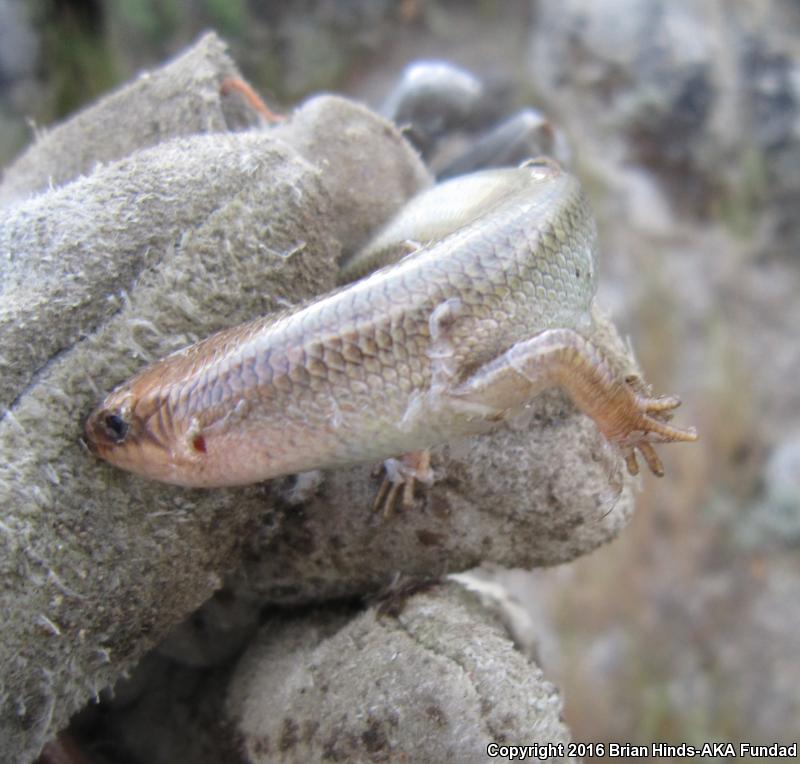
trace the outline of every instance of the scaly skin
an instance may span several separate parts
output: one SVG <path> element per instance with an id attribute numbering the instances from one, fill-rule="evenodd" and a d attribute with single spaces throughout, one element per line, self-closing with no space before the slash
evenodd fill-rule
<path id="1" fill-rule="evenodd" d="M 422 205 L 388 227 L 423 240 L 438 208 L 455 208 L 452 234 L 441 234 L 401 261 L 297 309 L 226 330 L 155 363 L 112 392 L 87 421 L 86 434 L 91 450 L 115 465 L 154 479 L 190 486 L 239 485 L 312 469 L 382 459 L 488 429 L 547 385 L 561 384 L 608 438 L 621 446 L 631 471 L 637 466 L 632 448 L 639 448 L 655 473 L 661 470 L 650 441 L 693 440 L 695 432 L 678 430 L 665 422 L 678 399 L 648 399 L 615 375 L 602 352 L 582 336 L 595 290 L 595 224 L 577 180 L 547 161 L 512 170 L 496 170 L 433 190 Z M 384 250 L 388 236 L 377 236 L 377 249 Z M 376 247 L 355 259 L 370 261 Z"/>

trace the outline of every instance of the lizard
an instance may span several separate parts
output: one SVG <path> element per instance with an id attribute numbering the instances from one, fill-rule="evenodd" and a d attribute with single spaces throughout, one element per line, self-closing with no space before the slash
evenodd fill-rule
<path id="1" fill-rule="evenodd" d="M 123 469 L 163 482 L 205 488 L 248 484 L 289 474 L 386 459 L 393 485 L 388 497 L 385 483 L 377 502 L 393 502 L 396 489 L 405 482 L 404 503 L 408 503 L 415 478 L 430 479 L 425 449 L 461 437 L 486 432 L 521 409 L 546 387 L 560 386 L 621 453 L 631 475 L 638 472 L 637 451 L 656 476 L 665 471 L 653 443 L 697 440 L 695 428 L 680 429 L 669 422 L 680 401 L 676 396 L 653 396 L 641 380 L 624 376 L 605 350 L 590 339 L 591 311 L 597 284 L 597 235 L 595 221 L 579 182 L 552 160 L 531 160 L 516 168 L 484 170 L 436 185 L 411 200 L 362 251 L 343 264 L 343 282 L 373 271 L 303 305 L 223 331 L 155 362 L 112 391 L 87 418 L 85 438 L 92 453 Z"/>

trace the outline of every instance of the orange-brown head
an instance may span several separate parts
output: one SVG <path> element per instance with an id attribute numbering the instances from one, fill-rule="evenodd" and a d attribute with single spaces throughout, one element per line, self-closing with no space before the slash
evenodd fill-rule
<path id="1" fill-rule="evenodd" d="M 181 447 L 192 437 L 186 430 L 186 422 L 174 415 L 174 403 L 169 400 L 169 385 L 164 385 L 164 361 L 151 366 L 110 393 L 88 417 L 85 427 L 85 439 L 92 453 L 118 467 L 155 480 L 185 485 L 196 484 L 192 476 L 200 465 L 194 450 Z M 202 446 L 202 440 L 195 445 Z"/>

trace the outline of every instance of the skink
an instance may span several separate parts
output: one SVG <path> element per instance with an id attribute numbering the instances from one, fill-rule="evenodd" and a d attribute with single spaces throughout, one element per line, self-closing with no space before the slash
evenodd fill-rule
<path id="1" fill-rule="evenodd" d="M 653 397 L 621 375 L 586 332 L 596 284 L 596 233 L 593 218 L 578 182 L 552 162 L 534 162 L 515 169 L 490 170 L 449 181 L 415 198 L 344 271 L 352 275 L 405 253 L 401 260 L 298 308 L 229 329 L 156 362 L 113 391 L 90 416 L 85 427 L 87 443 L 97 455 L 122 468 L 156 480 L 198 487 L 241 485 L 308 470 L 383 459 L 489 429 L 526 404 L 543 388 L 559 384 L 622 452 L 630 472 L 637 471 L 636 449 L 656 474 L 664 472 L 651 443 L 696 440 L 695 430 L 672 427 L 667 421 L 680 401 L 674 397 Z"/>

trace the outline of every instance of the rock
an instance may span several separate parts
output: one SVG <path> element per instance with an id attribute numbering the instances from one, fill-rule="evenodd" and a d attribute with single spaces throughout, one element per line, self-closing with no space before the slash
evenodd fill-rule
<path id="1" fill-rule="evenodd" d="M 747 546 L 755 549 L 800 545 L 800 435 L 794 435 L 786 438 L 776 445 L 764 469 L 764 496 L 754 504 L 750 511 L 736 528 L 738 537 Z"/>
<path id="2" fill-rule="evenodd" d="M 699 220 L 720 219 L 738 235 L 762 235 L 761 246 L 770 253 L 796 254 L 800 237 L 794 200 L 800 191 L 800 71 L 794 42 L 800 19 L 792 4 L 774 0 L 757 10 L 746 0 L 719 2 L 612 0 L 600 4 L 586 0 L 540 1 L 531 39 L 530 71 L 535 88 L 549 112 L 572 139 L 581 168 L 615 188 L 618 173 L 633 164 L 653 174 L 677 215 Z"/>

